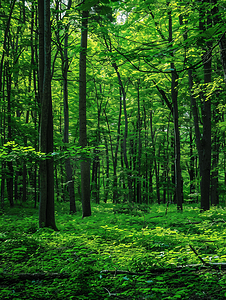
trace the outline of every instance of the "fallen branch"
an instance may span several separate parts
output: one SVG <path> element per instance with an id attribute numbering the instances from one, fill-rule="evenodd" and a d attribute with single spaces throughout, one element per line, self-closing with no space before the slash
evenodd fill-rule
<path id="1" fill-rule="evenodd" d="M 175 272 L 184 269 L 189 269 L 189 268 L 198 270 L 201 269 L 213 268 L 216 269 L 226 270 L 226 263 L 203 263 L 201 264 L 194 264 L 174 266 L 163 268 L 154 268 L 150 270 L 150 269 L 145 272 L 135 272 L 124 270 L 101 270 L 100 273 L 108 274 L 112 274 L 115 276 L 119 274 L 137 275 L 138 276 L 146 275 L 150 274 L 155 275 L 162 274 L 168 272 Z M 51 280 L 56 278 L 61 279 L 69 278 L 74 275 L 66 273 L 65 273 L 0 273 L 0 282 L 6 281 L 10 282 L 14 282 L 26 280 Z"/>
<path id="2" fill-rule="evenodd" d="M 48 280 L 57 278 L 61 279 L 65 278 L 69 278 L 71 276 L 70 274 L 62 273 L 0 273 L 0 281 L 14 281 L 33 280 L 44 280 L 42 279 Z"/>
<path id="3" fill-rule="evenodd" d="M 213 268 L 216 269 L 226 270 L 226 263 L 207 263 L 203 264 L 195 264 L 183 265 L 175 266 L 164 268 L 156 268 L 152 270 L 149 269 L 148 271 L 144 272 L 135 272 L 123 270 L 103 270 L 99 273 L 112 274 L 115 276 L 119 274 L 135 275 L 139 276 L 151 274 L 153 275 L 156 274 L 156 275 L 168 272 L 178 271 L 184 269 L 188 269 L 190 268 L 198 270 L 201 269 Z"/>
<path id="4" fill-rule="evenodd" d="M 189 244 L 189 246 L 191 249 L 203 264 L 206 265 L 206 262 L 199 256 L 197 252 L 192 245 Z"/>

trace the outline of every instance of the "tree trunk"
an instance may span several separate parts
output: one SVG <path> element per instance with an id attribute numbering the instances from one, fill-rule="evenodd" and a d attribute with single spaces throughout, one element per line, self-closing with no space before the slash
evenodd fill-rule
<path id="1" fill-rule="evenodd" d="M 201 210 L 209 210 L 210 206 L 210 181 L 211 159 L 211 97 L 207 98 L 203 93 L 202 98 L 203 103 L 202 108 L 203 135 L 201 141 L 201 148 L 199 152 L 201 154 L 199 158 L 201 178 Z M 206 86 L 211 82 L 212 62 L 212 54 L 210 50 L 212 46 L 212 41 L 207 41 L 205 46 L 208 48 L 202 57 L 204 70 L 204 83 Z M 204 17 L 203 10 L 200 14 L 200 22 L 199 24 L 200 30 L 204 32 L 206 29 L 203 22 Z M 207 28 L 210 28 L 212 21 L 209 15 L 206 22 Z"/>
<path id="2" fill-rule="evenodd" d="M 110 173 L 109 175 L 110 171 L 110 161 L 109 156 L 108 143 L 107 139 L 104 135 L 104 139 L 106 151 L 106 172 L 103 172 L 103 177 L 105 178 L 106 175 L 106 186 L 104 188 L 104 203 L 106 203 L 108 198 L 109 188 L 109 179 Z M 103 178 L 103 182 L 105 181 Z"/>
<path id="3" fill-rule="evenodd" d="M 141 203 L 141 166 L 141 155 L 142 151 L 141 134 L 141 125 L 140 108 L 140 82 L 138 79 L 137 88 L 137 106 L 138 104 L 137 110 L 138 108 L 137 115 L 137 122 L 138 140 L 138 148 L 137 171 L 138 173 L 137 178 L 138 176 L 137 183 L 137 203 Z"/>
<path id="4" fill-rule="evenodd" d="M 63 80 L 63 92 L 64 114 L 64 135 L 63 139 L 64 145 L 64 150 L 67 150 L 67 145 L 69 142 L 69 117 L 68 94 L 68 71 L 69 67 L 68 60 L 68 32 L 70 23 L 69 22 L 65 29 L 64 46 L 64 50 L 60 47 L 61 53 L 62 74 Z M 74 186 L 73 171 L 71 163 L 70 158 L 65 159 L 65 167 L 67 183 L 67 189 L 69 194 L 70 208 L 70 213 L 75 213 L 76 211 Z M 59 34 L 60 29 L 56 32 L 57 38 L 57 40 L 60 46 L 60 37 Z M 71 7 L 71 0 L 68 1 L 67 9 L 68 11 Z M 56 7 L 58 11 L 60 10 L 59 6 L 59 2 L 57 2 Z M 58 18 L 57 21 L 59 21 Z"/>
<path id="5" fill-rule="evenodd" d="M 129 191 L 128 196 L 128 201 L 131 201 L 132 195 L 132 188 L 131 175 L 131 171 L 129 167 L 128 159 L 127 154 L 127 144 L 128 126 L 128 121 L 126 103 L 126 95 L 124 87 L 122 83 L 121 77 L 120 74 L 118 70 L 118 65 L 117 67 L 116 63 L 112 63 L 113 68 L 114 68 L 118 78 L 118 80 L 122 95 L 122 101 L 124 113 L 125 122 L 125 126 L 123 142 L 123 153 L 124 161 L 126 169 L 128 182 L 128 187 Z"/>
<path id="6" fill-rule="evenodd" d="M 190 186 L 190 193 L 191 195 L 195 193 L 195 187 L 194 183 L 195 177 L 195 169 L 194 162 L 195 160 L 193 150 L 193 139 L 192 130 L 192 126 L 190 126 L 189 131 L 189 138 L 190 142 L 189 149 L 190 147 L 189 152 L 190 156 L 189 163 L 189 170 Z M 190 118 L 192 118 L 191 115 Z"/>
<path id="7" fill-rule="evenodd" d="M 171 69 L 173 69 L 172 73 L 171 90 L 171 94 L 173 106 L 173 112 L 174 126 L 175 146 L 175 179 L 176 193 L 177 209 L 182 211 L 182 184 L 181 180 L 182 176 L 181 174 L 180 159 L 180 138 L 179 125 L 178 118 L 179 120 L 178 111 L 177 95 L 178 93 L 177 88 L 178 84 L 177 79 L 177 75 L 175 69 L 175 67 L 173 63 L 171 63 Z"/>
<path id="8" fill-rule="evenodd" d="M 5 192 L 4 194 L 5 190 L 5 162 L 3 162 L 2 165 L 2 169 L 1 184 L 1 207 L 3 210 L 4 206 L 4 196 Z"/>
<path id="9" fill-rule="evenodd" d="M 11 72 L 9 69 L 8 61 L 7 63 L 6 61 L 5 67 L 5 71 L 7 87 L 7 106 L 8 104 L 7 110 L 8 118 L 7 116 L 8 126 L 8 141 L 10 141 L 12 140 L 12 136 L 11 117 L 11 82 L 12 84 Z M 10 204 L 10 208 L 14 206 L 13 193 L 13 180 L 14 178 L 13 165 L 12 161 L 8 161 L 10 162 L 7 162 L 8 169 L 7 180 L 6 179 L 7 185 L 8 199 Z"/>
<path id="10" fill-rule="evenodd" d="M 156 185 L 157 201 L 159 205 L 161 201 L 160 199 L 160 195 L 159 180 L 159 175 L 158 166 L 157 162 L 156 157 L 155 143 L 154 136 L 155 134 L 153 128 L 153 114 L 151 110 L 150 113 L 150 127 L 151 133 L 152 149 L 152 155 L 154 158 L 154 169 L 156 180 Z"/>
<path id="11" fill-rule="evenodd" d="M 147 123 L 146 118 L 147 120 L 146 112 L 145 103 L 143 99 L 143 103 L 144 119 L 144 126 L 145 134 L 144 132 L 145 138 L 145 142 L 144 140 L 145 146 L 144 144 L 145 150 L 145 179 L 143 182 L 143 190 L 144 188 L 143 195 L 143 203 L 149 204 L 149 199 L 148 182 L 148 169 L 152 167 L 151 166 L 152 159 L 151 157 L 148 161 L 148 156 L 147 152 L 148 146 L 148 136 Z"/>
<path id="12" fill-rule="evenodd" d="M 113 158 L 113 203 L 117 202 L 118 198 L 117 183 L 117 157 L 119 148 L 120 140 L 121 128 L 121 124 L 122 106 L 122 102 L 121 95 L 120 93 L 119 106 L 119 114 L 118 118 L 117 135 L 117 139 L 115 151 L 115 154 Z M 110 130 L 109 133 L 110 135 Z"/>
<path id="13" fill-rule="evenodd" d="M 180 156 L 180 136 L 179 125 L 178 118 L 179 120 L 178 107 L 178 77 L 174 63 L 172 62 L 170 68 L 171 66 L 171 94 L 173 110 L 174 129 L 175 149 L 175 187 L 176 195 L 177 209 L 182 211 L 182 190 L 181 177 Z M 168 12 L 169 20 L 169 42 L 171 45 L 173 41 L 172 34 L 173 33 L 172 26 L 172 20 L 171 11 Z M 173 54 L 171 54 L 172 56 L 173 58 Z"/>
<path id="14" fill-rule="evenodd" d="M 41 99 L 41 110 L 40 133 L 40 149 L 42 153 L 51 154 L 53 151 L 53 124 L 52 109 L 51 86 L 51 35 L 50 12 L 50 0 L 38 0 L 39 10 L 39 27 L 40 31 L 39 33 L 40 37 L 39 44 L 39 83 Z M 56 230 L 54 207 L 54 179 L 53 158 L 51 157 L 40 162 L 40 191 L 39 214 L 39 227 L 50 227 Z"/>
<path id="15" fill-rule="evenodd" d="M 82 14 L 81 40 L 81 48 L 79 66 L 79 133 L 80 139 L 79 137 L 80 146 L 83 148 L 87 146 L 86 113 L 86 66 L 87 44 L 88 27 L 88 23 L 89 11 L 83 11 Z M 84 157 L 81 162 L 81 194 L 82 200 L 83 218 L 91 215 L 90 194 L 90 161 Z"/>

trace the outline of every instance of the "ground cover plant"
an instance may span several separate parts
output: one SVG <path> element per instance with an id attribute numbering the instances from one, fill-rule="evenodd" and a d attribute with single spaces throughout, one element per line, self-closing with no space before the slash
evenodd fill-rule
<path id="1" fill-rule="evenodd" d="M 57 204 L 56 212 L 58 231 L 47 228 L 38 229 L 38 210 L 25 207 L 15 208 L 2 212 L 0 223 L 0 299 L 6 299 L 177 299 L 226 299 L 226 250 L 225 246 L 226 230 L 226 211 L 222 208 L 212 208 L 208 211 L 202 213 L 194 206 L 186 206 L 183 213 L 178 213 L 175 206 L 155 205 L 148 207 L 144 205 L 135 205 L 126 203 L 115 205 L 108 203 L 93 206 L 93 213 L 91 217 L 82 219 L 80 211 L 72 215 L 68 215 L 67 207 L 62 204 Z"/>

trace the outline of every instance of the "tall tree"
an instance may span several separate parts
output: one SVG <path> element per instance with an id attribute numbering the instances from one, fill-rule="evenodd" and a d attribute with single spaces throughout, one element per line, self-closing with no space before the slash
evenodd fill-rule
<path id="1" fill-rule="evenodd" d="M 174 130 L 175 142 L 175 178 L 176 192 L 176 196 L 177 206 L 178 210 L 182 210 L 182 187 L 180 159 L 181 154 L 180 152 L 181 150 L 180 143 L 179 120 L 178 122 L 179 117 L 178 106 L 178 76 L 174 62 L 171 62 L 171 71 L 172 69 L 171 76 L 171 94 L 173 109 Z M 173 38 L 173 32 L 172 23 L 171 8 L 168 13 L 169 19 L 169 42 L 172 46 Z M 172 60 L 173 58 L 173 53 L 172 55 Z"/>
<path id="2" fill-rule="evenodd" d="M 51 34 L 50 11 L 50 0 L 38 0 L 39 22 L 39 88 L 41 107 L 40 134 L 40 149 L 42 153 L 51 154 L 53 151 L 53 124 L 52 107 L 51 84 Z M 40 189 L 39 212 L 39 227 L 50 227 L 56 230 L 54 206 L 54 178 L 53 157 L 46 158 L 40 162 Z"/>
<path id="3" fill-rule="evenodd" d="M 196 138 L 196 143 L 198 151 L 199 158 L 199 162 L 201 181 L 200 185 L 201 191 L 201 210 L 208 210 L 210 207 L 210 181 L 211 159 L 211 97 L 208 97 L 206 92 L 203 91 L 200 96 L 202 97 L 201 111 L 202 119 L 202 136 L 199 128 L 199 120 L 198 109 L 195 96 L 191 95 L 191 102 L 192 110 L 194 118 L 194 122 Z M 212 67 L 212 40 L 206 40 L 202 46 L 203 50 L 202 58 L 204 73 L 204 86 L 208 91 L 208 84 L 211 83 Z M 201 32 L 205 32 L 205 30 L 211 28 L 212 22 L 210 17 L 210 13 L 209 9 L 206 10 L 202 9 L 207 7 L 209 1 L 203 1 L 202 5 L 199 8 L 199 28 Z M 193 84 L 193 79 L 192 72 L 193 71 L 189 70 L 189 74 L 190 90 L 192 90 Z"/>
<path id="4" fill-rule="evenodd" d="M 69 29 L 70 23 L 68 22 L 65 28 L 64 41 L 64 47 L 62 47 L 60 39 L 60 25 L 55 32 L 57 37 L 58 46 L 60 49 L 61 62 L 62 66 L 63 88 L 63 94 L 64 114 L 64 134 L 63 138 L 64 146 L 65 150 L 67 150 L 67 146 L 69 142 L 69 115 L 68 92 L 68 72 L 69 66 L 68 47 Z M 65 161 L 65 168 L 67 181 L 67 185 L 69 194 L 70 204 L 70 213 L 75 213 L 76 211 L 74 186 L 73 171 L 70 158 L 68 157 Z M 61 11 L 59 1 L 56 2 L 57 18 L 57 23 L 62 23 L 62 19 L 59 20 L 59 12 Z M 68 12 L 71 7 L 73 1 L 69 0 L 67 6 L 67 11 L 64 17 L 68 16 Z"/>
<path id="5" fill-rule="evenodd" d="M 84 149 L 87 145 L 87 135 L 86 104 L 86 67 L 87 47 L 88 23 L 89 11 L 87 10 L 82 11 L 81 35 L 81 47 L 79 65 L 79 138 L 80 146 Z M 81 193 L 82 201 L 83 217 L 91 216 L 90 193 L 90 161 L 87 157 L 83 157 L 81 163 Z"/>

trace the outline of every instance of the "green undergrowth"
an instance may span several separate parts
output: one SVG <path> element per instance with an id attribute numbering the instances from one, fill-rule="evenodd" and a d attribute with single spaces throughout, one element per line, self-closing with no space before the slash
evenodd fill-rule
<path id="1" fill-rule="evenodd" d="M 72 216 L 68 214 L 68 204 L 57 204 L 56 211 L 56 220 L 59 231 L 54 231 L 48 228 L 38 229 L 38 211 L 27 207 L 14 208 L 5 210 L 0 217 L 0 299 L 132 299 L 226 299 L 226 273 L 223 267 L 226 262 L 226 210 L 221 208 L 213 208 L 209 211 L 201 213 L 198 208 L 190 206 L 185 207 L 183 213 L 177 211 L 175 206 L 154 205 L 150 206 L 129 204 L 127 203 L 115 205 L 109 203 L 97 205 L 93 204 L 91 217 L 81 219 L 81 210 Z M 27 280 L 17 277 L 22 273 L 27 275 Z M 60 278 L 51 278 L 52 273 L 58 274 Z M 219 265 L 204 266 L 203 262 L 207 264 L 214 264 L 219 263 Z M 38 278 L 39 274 L 46 274 L 45 278 Z M 37 274 L 33 279 L 32 274 Z"/>

